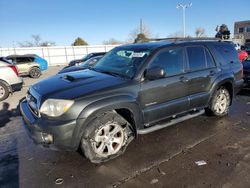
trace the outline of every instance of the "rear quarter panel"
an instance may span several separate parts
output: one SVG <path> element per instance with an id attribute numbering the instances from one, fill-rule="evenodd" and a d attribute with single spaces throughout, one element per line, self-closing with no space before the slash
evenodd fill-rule
<path id="1" fill-rule="evenodd" d="M 35 60 L 36 63 L 40 65 L 39 66 L 42 72 L 43 71 L 44 71 L 48 69 L 48 63 L 45 59 L 38 57 L 36 57 Z"/>
<path id="2" fill-rule="evenodd" d="M 22 82 L 22 79 L 16 75 L 14 71 L 10 68 L 6 66 L 1 66 L 0 64 L 0 80 L 5 82 L 9 85 L 18 84 Z"/>

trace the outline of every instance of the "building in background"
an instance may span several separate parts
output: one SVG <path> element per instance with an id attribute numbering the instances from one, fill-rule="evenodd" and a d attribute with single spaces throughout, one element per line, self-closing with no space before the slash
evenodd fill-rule
<path id="1" fill-rule="evenodd" d="M 245 46 L 246 46 L 250 47 L 250 20 L 246 21 L 242 21 L 236 22 L 234 24 L 234 38 L 237 39 L 242 39 L 243 42 Z"/>

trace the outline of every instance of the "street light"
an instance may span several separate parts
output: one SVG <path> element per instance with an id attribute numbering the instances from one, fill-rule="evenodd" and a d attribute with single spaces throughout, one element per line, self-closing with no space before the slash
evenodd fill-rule
<path id="1" fill-rule="evenodd" d="M 185 15 L 185 9 L 186 9 L 192 6 L 192 3 L 188 3 L 190 4 L 178 4 L 176 7 L 177 9 L 182 8 L 183 12 L 183 36 L 185 39 L 186 35 L 186 30 Z"/>

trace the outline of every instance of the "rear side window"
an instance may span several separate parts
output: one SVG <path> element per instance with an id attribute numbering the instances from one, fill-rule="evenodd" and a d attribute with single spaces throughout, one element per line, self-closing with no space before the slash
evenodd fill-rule
<path id="1" fill-rule="evenodd" d="M 16 57 L 16 61 L 17 65 L 19 63 L 27 63 L 32 62 L 30 58 L 26 57 L 18 57 L 17 59 Z"/>
<path id="2" fill-rule="evenodd" d="M 208 51 L 209 50 L 205 49 L 206 59 L 208 69 L 209 68 L 211 68 L 215 66 L 215 63 L 211 55 Z"/>
<path id="3" fill-rule="evenodd" d="M 189 70 L 193 71 L 198 70 L 200 70 L 206 68 L 206 60 L 205 55 L 204 48 L 199 46 L 194 46 L 196 47 L 187 47 L 187 53 L 189 65 Z"/>
<path id="4" fill-rule="evenodd" d="M 35 60 L 35 58 L 33 57 L 29 57 L 29 61 L 32 62 L 36 61 Z"/>
<path id="5" fill-rule="evenodd" d="M 224 63 L 222 64 L 227 64 L 233 61 L 234 62 L 239 61 L 237 53 L 234 47 L 232 46 L 234 45 L 228 44 L 220 44 L 222 45 L 217 45 L 215 46 L 218 51 L 222 56 L 224 60 Z"/>

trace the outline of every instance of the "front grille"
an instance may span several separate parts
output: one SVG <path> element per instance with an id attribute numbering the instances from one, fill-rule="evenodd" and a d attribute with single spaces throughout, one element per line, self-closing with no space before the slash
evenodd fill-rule
<path id="1" fill-rule="evenodd" d="M 38 101 L 37 98 L 35 98 L 29 91 L 26 96 L 26 99 L 30 109 L 33 114 L 38 117 L 40 116 L 39 111 L 38 105 Z"/>

